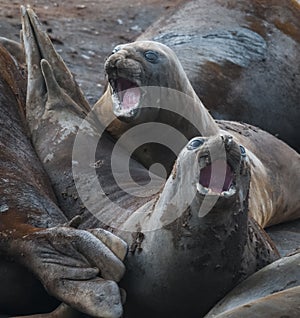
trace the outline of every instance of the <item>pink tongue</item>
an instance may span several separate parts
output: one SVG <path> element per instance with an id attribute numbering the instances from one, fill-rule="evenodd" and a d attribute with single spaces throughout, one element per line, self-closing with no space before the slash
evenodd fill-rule
<path id="1" fill-rule="evenodd" d="M 202 186 L 209 188 L 214 192 L 218 193 L 229 190 L 231 184 L 233 179 L 233 174 L 231 169 L 228 165 L 227 163 L 222 160 L 216 160 L 211 165 L 207 166 L 200 171 L 200 176 L 199 181 Z M 213 165 L 213 176 L 212 173 L 212 167 Z M 225 176 L 225 181 L 224 179 Z"/>
<path id="2" fill-rule="evenodd" d="M 124 92 L 122 104 L 122 108 L 126 109 L 130 109 L 138 105 L 140 99 L 141 93 L 139 88 L 137 87 L 132 88 L 128 89 Z"/>

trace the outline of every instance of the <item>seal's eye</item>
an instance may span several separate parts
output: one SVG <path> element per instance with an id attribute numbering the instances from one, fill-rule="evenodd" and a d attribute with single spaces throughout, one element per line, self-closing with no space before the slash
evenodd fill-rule
<path id="1" fill-rule="evenodd" d="M 240 147 L 241 156 L 244 157 L 246 156 L 246 151 L 244 147 L 240 145 L 239 147 Z"/>
<path id="2" fill-rule="evenodd" d="M 120 49 L 120 47 L 118 46 L 113 49 L 111 54 L 113 54 L 119 51 Z"/>
<path id="3" fill-rule="evenodd" d="M 189 150 L 193 150 L 201 146 L 202 144 L 203 146 L 204 140 L 200 139 L 196 139 L 192 140 L 187 146 L 188 151 Z"/>
<path id="4" fill-rule="evenodd" d="M 152 63 L 156 63 L 158 60 L 158 53 L 150 50 L 145 52 L 144 51 L 144 56 L 146 59 L 148 61 Z"/>

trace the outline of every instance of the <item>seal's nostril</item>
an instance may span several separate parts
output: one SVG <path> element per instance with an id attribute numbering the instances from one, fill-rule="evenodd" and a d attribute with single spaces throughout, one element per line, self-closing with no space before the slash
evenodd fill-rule
<path id="1" fill-rule="evenodd" d="M 200 139 L 194 139 L 187 145 L 187 149 L 189 150 L 193 150 L 201 146 L 202 144 L 203 146 L 204 140 Z"/>

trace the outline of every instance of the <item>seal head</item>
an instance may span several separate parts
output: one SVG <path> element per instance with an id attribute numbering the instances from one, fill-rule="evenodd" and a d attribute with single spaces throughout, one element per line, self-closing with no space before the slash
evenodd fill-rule
<path id="1" fill-rule="evenodd" d="M 112 97 L 113 111 L 116 117 L 126 122 L 130 122 L 140 120 L 147 115 L 147 120 L 149 120 L 149 113 L 143 108 L 152 107 L 156 107 L 156 102 L 151 96 L 147 95 L 147 87 L 166 87 L 176 89 L 182 91 L 184 83 L 181 79 L 175 76 L 169 76 L 172 74 L 171 69 L 176 69 L 181 66 L 174 52 L 165 45 L 151 41 L 142 41 L 138 42 L 120 45 L 116 46 L 111 55 L 107 60 L 105 64 L 105 71 L 107 75 Z M 157 113 L 152 110 L 150 114 L 153 120 L 157 117 Z"/>

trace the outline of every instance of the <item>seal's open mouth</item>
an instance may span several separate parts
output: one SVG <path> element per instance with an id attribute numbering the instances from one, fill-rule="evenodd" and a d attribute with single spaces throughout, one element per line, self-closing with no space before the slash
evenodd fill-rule
<path id="1" fill-rule="evenodd" d="M 135 83 L 125 78 L 121 78 L 114 79 L 110 79 L 109 81 L 113 91 L 112 97 L 113 99 L 113 108 L 114 112 L 117 117 L 132 117 L 136 116 L 141 100 L 142 92 L 139 86 Z"/>
<path id="2" fill-rule="evenodd" d="M 207 156 L 200 164 L 200 169 L 199 180 L 197 185 L 197 189 L 200 194 L 205 195 L 218 195 L 226 197 L 232 196 L 236 191 L 234 183 L 235 176 L 232 167 L 224 160 L 218 159 L 210 163 Z"/>

